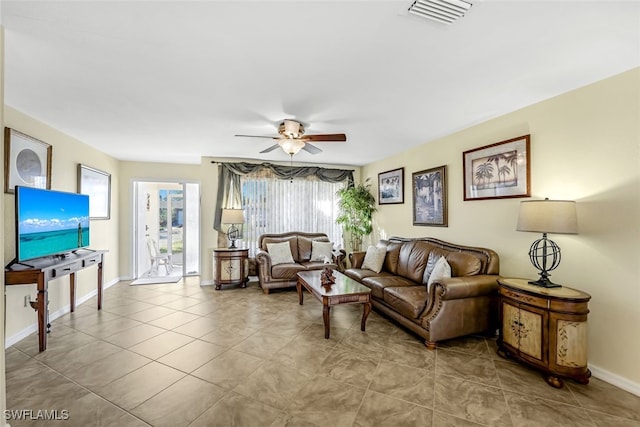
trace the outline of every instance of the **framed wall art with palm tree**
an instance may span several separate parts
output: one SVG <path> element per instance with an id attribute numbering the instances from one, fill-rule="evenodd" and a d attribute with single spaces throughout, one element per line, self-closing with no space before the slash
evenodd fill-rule
<path id="1" fill-rule="evenodd" d="M 530 135 L 525 135 L 463 152 L 464 194 L 464 200 L 477 200 L 505 198 L 530 197 Z"/>

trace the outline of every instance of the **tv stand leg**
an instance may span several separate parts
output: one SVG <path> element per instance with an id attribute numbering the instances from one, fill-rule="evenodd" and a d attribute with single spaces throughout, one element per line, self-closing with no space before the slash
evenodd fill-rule
<path id="1" fill-rule="evenodd" d="M 70 312 L 74 313 L 75 309 L 75 294 L 76 288 L 75 273 L 71 273 L 70 276 Z"/>
<path id="2" fill-rule="evenodd" d="M 39 346 L 39 351 L 43 351 L 46 350 L 47 342 L 47 333 L 49 325 L 48 316 L 48 296 L 47 287 L 48 285 L 44 273 L 40 273 L 38 277 L 37 287 L 38 289 L 38 294 L 36 303 L 38 322 Z"/>
<path id="3" fill-rule="evenodd" d="M 103 286 L 103 276 L 104 278 L 103 269 L 103 265 L 102 256 L 99 263 L 98 262 L 97 283 L 97 306 L 98 310 L 101 310 L 102 306 Z"/>

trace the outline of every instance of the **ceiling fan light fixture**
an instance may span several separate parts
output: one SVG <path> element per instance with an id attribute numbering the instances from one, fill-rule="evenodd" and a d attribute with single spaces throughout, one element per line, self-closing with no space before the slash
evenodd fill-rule
<path id="1" fill-rule="evenodd" d="M 283 150 L 288 154 L 292 156 L 296 154 L 305 146 L 305 142 L 298 139 L 281 139 L 277 142 Z"/>
<path id="2" fill-rule="evenodd" d="M 472 4 L 461 0 L 415 0 L 409 8 L 409 13 L 439 22 L 447 24 L 451 24 L 460 18 L 464 17 L 465 13 L 471 8 Z"/>

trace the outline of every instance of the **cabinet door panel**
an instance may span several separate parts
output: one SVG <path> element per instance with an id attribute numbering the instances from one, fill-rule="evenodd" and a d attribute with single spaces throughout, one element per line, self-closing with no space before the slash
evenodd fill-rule
<path id="1" fill-rule="evenodd" d="M 503 342 L 517 349 L 519 346 L 519 331 L 520 329 L 519 308 L 503 301 L 502 308 L 502 335 Z"/>
<path id="2" fill-rule="evenodd" d="M 561 366 L 572 367 L 582 367 L 587 366 L 587 323 L 564 320 L 557 320 L 557 336 L 556 363 Z"/>
<path id="3" fill-rule="evenodd" d="M 220 281 L 231 281 L 240 279 L 240 271 L 241 259 L 230 259 L 228 260 L 221 260 L 220 265 L 221 266 L 220 273 Z"/>
<path id="4" fill-rule="evenodd" d="M 519 332 L 520 336 L 520 352 L 539 360 L 543 359 L 542 339 L 543 331 L 543 314 L 525 310 L 521 308 L 520 313 L 520 328 Z"/>

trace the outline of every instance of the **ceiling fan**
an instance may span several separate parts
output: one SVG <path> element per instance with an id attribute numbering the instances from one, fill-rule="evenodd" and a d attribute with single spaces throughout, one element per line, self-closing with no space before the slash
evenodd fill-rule
<path id="1" fill-rule="evenodd" d="M 297 154 L 301 149 L 313 154 L 319 153 L 323 150 L 308 142 L 346 142 L 346 134 L 325 134 L 305 135 L 305 130 L 303 124 L 297 121 L 289 119 L 285 119 L 278 127 L 279 136 L 238 135 L 235 137 L 245 137 L 268 138 L 276 140 L 278 142 L 259 153 L 268 153 L 280 147 L 284 151 L 291 156 Z"/>

